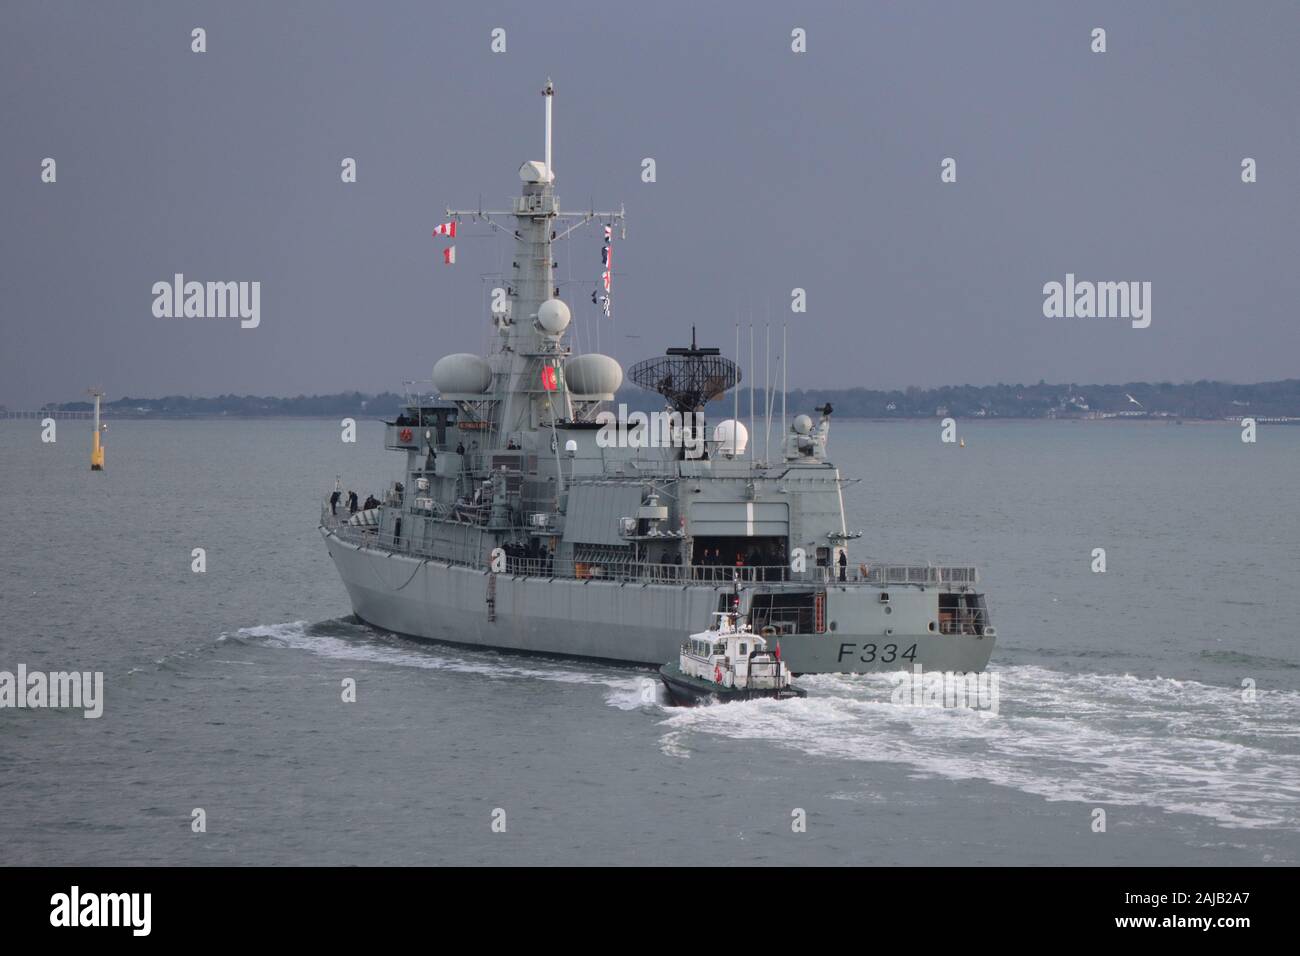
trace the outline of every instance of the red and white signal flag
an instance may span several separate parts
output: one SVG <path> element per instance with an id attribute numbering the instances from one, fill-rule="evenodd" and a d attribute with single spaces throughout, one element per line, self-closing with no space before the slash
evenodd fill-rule
<path id="1" fill-rule="evenodd" d="M 455 239 L 457 232 L 457 224 L 454 220 L 440 225 L 436 227 L 432 234 L 435 238 L 440 236 Z"/>
<path id="2" fill-rule="evenodd" d="M 592 292 L 592 302 L 601 306 L 604 315 L 608 318 L 611 314 L 611 305 L 610 296 L 612 277 L 612 240 L 613 228 L 610 224 L 603 227 L 604 237 L 602 248 L 602 268 L 601 281 L 603 285 L 604 295 L 598 295 L 597 291 Z"/>
<path id="3" fill-rule="evenodd" d="M 454 264 L 456 261 L 456 249 L 454 245 L 443 250 L 444 263 L 448 265 Z"/>

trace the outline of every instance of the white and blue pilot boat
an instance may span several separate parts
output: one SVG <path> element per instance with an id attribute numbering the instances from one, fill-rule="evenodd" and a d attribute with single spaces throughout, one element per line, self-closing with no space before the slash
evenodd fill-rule
<path id="1" fill-rule="evenodd" d="M 714 612 L 712 625 L 706 630 L 693 634 L 682 644 L 677 661 L 664 664 L 660 669 L 660 676 L 673 702 L 684 706 L 762 698 L 780 699 L 806 696 L 806 692 L 793 684 L 791 671 L 781 660 L 779 645 L 769 651 L 766 638 L 754 632 L 738 610 Z"/>

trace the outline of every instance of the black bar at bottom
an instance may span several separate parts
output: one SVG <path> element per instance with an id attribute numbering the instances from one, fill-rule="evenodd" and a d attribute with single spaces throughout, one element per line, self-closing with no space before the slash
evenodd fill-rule
<path id="1" fill-rule="evenodd" d="M 0 920 L 6 940 L 76 935 L 79 942 L 146 939 L 211 943 L 284 939 L 331 944 L 415 934 L 465 932 L 486 942 L 501 933 L 560 932 L 587 939 L 597 929 L 663 932 L 670 921 L 677 944 L 703 932 L 700 942 L 712 946 L 732 936 L 730 912 L 743 924 L 753 917 L 752 901 L 762 900 L 764 913 L 779 920 L 789 944 L 847 932 L 856 939 L 900 932 L 918 946 L 995 934 L 989 939 L 1201 939 L 1231 946 L 1261 932 L 1273 936 L 1289 927 L 1282 908 L 1291 904 L 1294 872 L 1282 869 L 839 869 L 595 870 L 307 868 L 0 868 Z M 713 930 L 699 916 L 714 913 Z"/>

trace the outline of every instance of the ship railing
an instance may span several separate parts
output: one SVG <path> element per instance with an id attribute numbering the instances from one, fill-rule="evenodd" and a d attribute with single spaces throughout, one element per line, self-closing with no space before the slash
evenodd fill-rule
<path id="1" fill-rule="evenodd" d="M 980 609 L 968 609 L 964 608 L 952 609 L 940 608 L 938 625 L 939 633 L 947 635 L 983 635 L 988 624 L 987 612 Z"/>
<path id="2" fill-rule="evenodd" d="M 796 573 L 786 565 L 689 565 L 610 559 L 562 562 L 550 557 L 515 556 L 506 552 L 504 573 L 539 577 L 658 584 L 707 583 L 717 585 L 807 584 L 888 586 L 892 585 L 969 586 L 978 583 L 978 572 L 973 566 L 871 565 L 839 576 L 838 569 L 818 565 Z M 370 546 L 379 543 L 387 549 L 443 563 L 490 570 L 477 555 L 452 555 L 426 548 L 404 536 L 395 541 L 380 536 L 376 527 L 351 525 L 345 508 L 332 516 L 327 502 L 321 509 L 321 526 L 349 542 Z M 769 622 L 776 626 L 786 622 L 775 608 Z"/>
<path id="3" fill-rule="evenodd" d="M 854 571 L 849 571 L 849 575 L 867 583 L 882 585 L 900 584 L 927 585 L 974 585 L 978 583 L 978 569 L 974 566 L 949 566 L 925 564 L 877 564 L 863 563 Z"/>
<path id="4" fill-rule="evenodd" d="M 328 500 L 322 502 L 320 520 L 321 526 L 329 530 L 335 530 L 346 524 L 350 516 L 344 502 L 337 513 L 332 513 Z"/>
<path id="5" fill-rule="evenodd" d="M 355 531 L 355 536 L 359 542 L 363 537 L 368 542 L 372 542 L 376 539 L 378 528 L 374 525 L 354 525 L 349 522 L 352 517 L 345 502 L 340 502 L 336 513 L 332 515 L 328 501 L 321 508 L 320 524 L 324 529 L 338 533 L 342 537 L 350 536 Z"/>

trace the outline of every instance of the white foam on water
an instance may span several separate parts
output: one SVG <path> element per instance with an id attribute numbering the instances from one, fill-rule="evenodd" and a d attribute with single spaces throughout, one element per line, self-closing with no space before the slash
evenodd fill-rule
<path id="1" fill-rule="evenodd" d="M 611 680 L 604 681 L 612 688 L 605 698 L 606 703 L 617 709 L 628 711 L 650 706 L 667 706 L 666 691 L 658 677 L 647 675 L 618 684 Z"/>
<path id="2" fill-rule="evenodd" d="M 761 740 L 823 758 L 904 765 L 923 775 L 954 780 L 983 780 L 1051 800 L 1078 801 L 1093 805 L 1140 805 L 1210 818 L 1227 827 L 1300 829 L 1300 733 L 1293 716 L 1300 711 L 1300 692 L 1260 690 L 1257 703 L 1245 704 L 1240 691 L 1187 680 L 1107 674 L 1071 674 L 1031 665 L 992 669 L 999 677 L 999 713 L 993 717 L 968 709 L 916 707 L 891 702 L 897 678 L 888 674 L 804 676 L 799 681 L 810 697 L 780 701 L 765 700 L 692 708 L 671 707 L 656 676 L 594 664 L 583 670 L 568 661 L 527 658 L 430 644 L 417 646 L 359 625 L 337 625 L 356 634 L 342 636 L 315 631 L 304 621 L 239 629 L 236 637 L 272 646 L 305 650 L 323 657 L 476 675 L 499 680 L 537 680 L 604 687 L 606 705 L 625 712 L 650 707 L 663 716 L 659 750 L 669 757 L 690 759 L 693 741 L 702 734 L 738 740 Z M 653 686 L 652 704 L 646 698 L 646 686 Z"/>
<path id="3" fill-rule="evenodd" d="M 1261 690 L 1257 703 L 1246 704 L 1237 690 L 1181 680 L 1098 674 L 1068 674 L 1034 666 L 998 669 L 1000 697 L 997 717 L 967 709 L 918 707 L 890 702 L 897 680 L 888 674 L 808 676 L 800 680 L 810 697 L 779 702 L 766 700 L 671 711 L 663 722 L 662 752 L 673 757 L 689 756 L 692 733 L 747 740 L 765 740 L 819 757 L 902 764 L 924 774 L 955 780 L 979 779 L 1054 800 L 1147 806 L 1211 818 L 1225 826 L 1300 829 L 1300 733 L 1294 721 L 1300 693 Z"/>
<path id="4" fill-rule="evenodd" d="M 243 639 L 254 639 L 265 645 L 303 650 L 328 658 L 477 675 L 493 679 L 538 680 L 608 687 L 606 701 L 619 709 L 630 710 L 642 706 L 642 679 L 626 670 L 611 668 L 606 672 L 598 670 L 576 670 L 569 661 L 504 656 L 488 651 L 467 650 L 462 653 L 447 646 L 430 644 L 417 647 L 397 638 L 385 639 L 385 635 L 360 625 L 340 625 L 355 630 L 355 638 L 313 632 L 306 621 L 240 628 L 236 635 Z"/>

